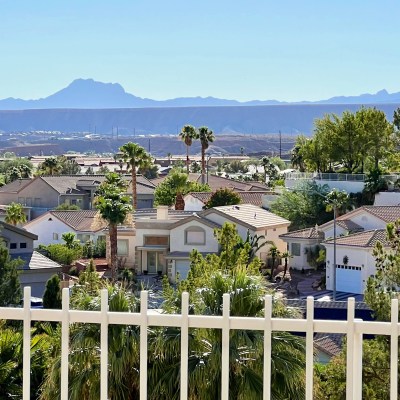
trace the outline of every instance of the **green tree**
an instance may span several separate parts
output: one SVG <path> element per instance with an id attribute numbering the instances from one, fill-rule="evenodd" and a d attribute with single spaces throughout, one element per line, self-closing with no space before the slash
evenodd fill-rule
<path id="1" fill-rule="evenodd" d="M 132 207 L 129 203 L 129 197 L 123 195 L 124 190 L 116 184 L 118 176 L 119 175 L 111 173 L 106 175 L 106 179 L 100 186 L 96 197 L 95 206 L 99 213 L 100 217 L 108 223 L 108 230 L 110 241 L 110 255 L 111 263 L 112 279 L 115 280 L 118 266 L 117 261 L 117 226 L 127 221 L 129 216 L 131 215 Z"/>
<path id="2" fill-rule="evenodd" d="M 81 246 L 77 246 L 73 248 L 69 248 L 64 244 L 56 243 L 58 244 L 51 244 L 47 246 L 42 246 L 41 248 L 46 251 L 48 257 L 54 261 L 59 263 L 65 265 L 69 266 L 70 265 L 77 260 L 82 257 L 83 250 Z"/>
<path id="3" fill-rule="evenodd" d="M 203 126 L 199 128 L 198 129 L 198 137 L 200 141 L 201 145 L 201 161 L 202 181 L 203 185 L 205 182 L 206 166 L 205 157 L 205 153 L 208 148 L 210 143 L 212 143 L 215 139 L 215 137 L 213 131 L 208 128 L 209 127 Z"/>
<path id="4" fill-rule="evenodd" d="M 47 157 L 38 167 L 38 172 L 44 174 L 54 175 L 58 175 L 60 170 L 60 165 L 58 159 L 55 157 Z"/>
<path id="5" fill-rule="evenodd" d="M 101 165 L 98 170 L 98 172 L 100 175 L 104 175 L 110 172 L 109 167 L 108 169 L 107 165 Z"/>
<path id="6" fill-rule="evenodd" d="M 154 164 L 153 165 L 149 165 L 145 167 L 139 168 L 138 172 L 142 175 L 148 179 L 154 179 L 158 177 L 158 165 Z"/>
<path id="7" fill-rule="evenodd" d="M 233 205 L 237 205 L 241 203 L 241 197 L 231 189 L 227 188 L 222 188 L 217 190 L 212 194 L 210 198 L 204 206 L 204 209 L 207 209 L 219 206 Z"/>
<path id="8" fill-rule="evenodd" d="M 55 274 L 47 281 L 45 291 L 43 297 L 43 307 L 51 309 L 61 309 L 62 302 L 61 301 L 61 295 L 60 280 L 59 275 Z"/>
<path id="9" fill-rule="evenodd" d="M 90 166 L 86 169 L 85 174 L 86 175 L 94 175 L 94 170 L 92 166 Z"/>
<path id="10" fill-rule="evenodd" d="M 58 156 L 57 159 L 58 164 L 59 168 L 58 173 L 62 175 L 76 175 L 80 173 L 81 172 L 81 168 L 78 163 L 74 160 L 72 159 L 68 159 L 67 157 L 63 156 Z"/>
<path id="11" fill-rule="evenodd" d="M 27 221 L 27 218 L 22 205 L 19 203 L 12 202 L 7 206 L 5 220 L 6 223 L 16 226 L 16 225 L 24 223 Z"/>
<path id="12" fill-rule="evenodd" d="M 54 209 L 57 210 L 61 211 L 72 210 L 80 210 L 80 207 L 76 205 L 64 203 L 63 203 L 59 205 Z"/>
<path id="13" fill-rule="evenodd" d="M 151 159 L 150 155 L 146 152 L 144 148 L 135 143 L 129 142 L 120 147 L 120 151 L 122 152 L 123 161 L 127 163 L 128 169 L 131 173 L 132 195 L 132 204 L 134 209 L 137 210 L 137 180 L 136 176 L 137 172 L 137 168 L 144 168 L 148 167 L 151 163 Z"/>
<path id="14" fill-rule="evenodd" d="M 193 173 L 197 173 L 201 171 L 201 166 L 196 162 L 192 162 L 190 166 L 190 171 Z"/>
<path id="15" fill-rule="evenodd" d="M 399 107 L 394 111 L 393 122 L 393 123 L 397 130 L 400 131 L 400 107 Z"/>
<path id="16" fill-rule="evenodd" d="M 187 149 L 187 158 L 186 160 L 187 174 L 189 174 L 190 159 L 189 158 L 189 148 L 192 144 L 194 140 L 198 138 L 198 135 L 196 129 L 191 125 L 184 125 L 179 135 L 181 139 L 185 144 Z"/>
<path id="17" fill-rule="evenodd" d="M 332 213 L 326 211 L 326 207 L 325 198 L 329 191 L 329 187 L 326 185 L 322 186 L 317 184 L 314 182 L 309 182 L 298 185 L 294 190 L 285 190 L 278 199 L 271 203 L 271 211 L 278 215 L 291 221 L 290 230 L 295 230 L 322 224 L 332 219 Z"/>
<path id="18" fill-rule="evenodd" d="M 71 232 L 67 232 L 67 233 L 62 234 L 62 240 L 64 240 L 65 244 L 65 246 L 69 249 L 79 249 L 81 246 L 80 241 L 76 239 L 76 237 L 75 233 Z"/>
<path id="19" fill-rule="evenodd" d="M 190 192 L 207 192 L 211 191 L 209 186 L 207 184 L 203 185 L 196 182 L 189 182 L 187 174 L 172 170 L 164 181 L 159 184 L 155 190 L 154 201 L 154 205 L 166 205 L 171 206 L 175 204 L 176 206 L 176 201 L 178 198 L 178 207 L 184 207 L 184 203 L 182 203 L 183 197 L 186 194 Z"/>
<path id="20" fill-rule="evenodd" d="M 5 247 L 4 243 L 0 241 L 0 307 L 10 306 L 15 305 L 13 306 L 21 304 L 22 294 L 18 273 L 18 268 L 22 266 L 25 263 L 19 259 L 11 259 L 8 249 Z"/>
<path id="21" fill-rule="evenodd" d="M 274 243 L 269 249 L 268 254 L 271 258 L 271 280 L 273 281 L 274 276 L 274 272 L 276 260 L 282 255 Z"/>

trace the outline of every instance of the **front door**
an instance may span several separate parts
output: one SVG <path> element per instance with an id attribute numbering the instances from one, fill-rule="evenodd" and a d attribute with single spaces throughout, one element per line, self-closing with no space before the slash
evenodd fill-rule
<path id="1" fill-rule="evenodd" d="M 155 274 L 159 271 L 163 272 L 164 268 L 165 260 L 164 256 L 162 252 L 151 251 L 147 251 L 147 269 L 149 274 Z"/>

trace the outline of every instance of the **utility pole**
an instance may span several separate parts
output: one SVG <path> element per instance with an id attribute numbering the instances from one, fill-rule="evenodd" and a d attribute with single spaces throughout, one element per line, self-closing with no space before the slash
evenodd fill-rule
<path id="1" fill-rule="evenodd" d="M 282 158 L 282 137 L 281 130 L 279 130 L 279 141 L 280 145 L 279 150 L 280 148 L 279 152 L 279 156 L 281 160 Z"/>
<path id="2" fill-rule="evenodd" d="M 148 153 L 151 154 L 151 140 L 149 137 L 148 142 Z"/>

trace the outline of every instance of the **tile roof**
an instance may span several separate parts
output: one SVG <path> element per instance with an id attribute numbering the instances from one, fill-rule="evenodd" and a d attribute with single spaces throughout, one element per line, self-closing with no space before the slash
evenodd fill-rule
<path id="1" fill-rule="evenodd" d="M 336 244 L 339 245 L 359 247 L 374 247 L 378 241 L 382 243 L 385 247 L 390 245 L 387 239 L 386 232 L 383 228 L 378 230 L 371 230 L 363 232 L 351 234 L 351 235 L 339 237 L 336 238 Z M 323 242 L 326 244 L 333 244 L 335 239 L 330 239 Z"/>
<path id="2" fill-rule="evenodd" d="M 319 350 L 331 356 L 336 356 L 341 352 L 342 348 L 342 343 L 345 336 L 344 334 L 320 333 L 316 333 L 313 340 L 314 342 L 314 346 Z"/>
<path id="3" fill-rule="evenodd" d="M 310 227 L 312 228 L 307 228 L 295 231 L 290 232 L 280 235 L 281 238 L 289 238 L 310 239 L 324 239 L 324 233 L 317 228 L 319 227 Z"/>
<path id="4" fill-rule="evenodd" d="M 59 268 L 61 272 L 62 266 L 56 262 L 46 257 L 37 251 L 33 251 L 33 252 L 10 255 L 12 259 L 16 259 L 20 258 L 25 263 L 18 269 L 25 270 L 53 268 Z"/>
<path id="5" fill-rule="evenodd" d="M 76 231 L 87 232 L 95 232 L 99 231 L 103 229 L 107 226 L 106 222 L 101 220 L 97 220 L 96 216 L 97 212 L 96 210 L 71 210 L 61 211 L 53 210 L 48 213 L 52 215 L 69 226 Z"/>
<path id="6" fill-rule="evenodd" d="M 395 222 L 396 220 L 400 219 L 400 206 L 363 206 L 340 216 L 336 218 L 337 224 L 343 223 L 347 223 L 343 221 L 349 221 L 353 216 L 357 215 L 361 212 L 364 211 L 378 218 L 387 223 L 391 222 Z M 333 220 L 332 220 L 320 226 L 322 228 L 326 227 L 333 223 Z M 360 226 L 352 222 L 356 228 Z"/>
<path id="7" fill-rule="evenodd" d="M 208 184 L 213 192 L 221 188 L 229 188 L 234 190 L 238 192 L 261 191 L 269 191 L 266 185 L 258 182 L 246 182 L 236 181 L 232 179 L 209 174 L 208 177 Z M 188 177 L 188 181 L 201 183 L 201 174 L 193 173 L 189 173 Z M 169 175 L 157 178 L 151 180 L 151 182 L 157 185 L 162 182 Z M 207 176 L 206 179 L 207 182 Z"/>
<path id="8" fill-rule="evenodd" d="M 0 221 L 0 238 L 2 233 L 4 234 L 7 230 L 12 231 L 18 234 L 22 235 L 31 239 L 35 240 L 39 239 L 37 235 L 28 231 L 24 228 L 21 228 L 7 223 L 3 221 Z"/>
<path id="9" fill-rule="evenodd" d="M 27 178 L 23 179 L 18 179 L 1 187 L 0 188 L 0 193 L 17 193 L 22 189 L 32 182 L 34 180 L 31 178 Z"/>
<path id="10" fill-rule="evenodd" d="M 288 226 L 291 222 L 266 210 L 251 204 L 241 204 L 234 206 L 227 206 L 215 207 L 211 209 L 205 211 L 201 214 L 207 218 L 207 215 L 215 211 L 220 214 L 228 216 L 229 219 L 233 219 L 252 228 L 262 228 L 271 226 L 271 227 L 284 224 Z"/>
<path id="11" fill-rule="evenodd" d="M 354 232 L 363 231 L 364 229 L 363 227 L 349 219 L 339 219 L 341 220 L 337 220 L 337 225 L 350 232 Z"/>
<path id="12" fill-rule="evenodd" d="M 59 193 L 71 193 L 71 190 L 78 194 L 80 190 L 78 186 L 97 186 L 105 180 L 105 175 L 61 175 L 59 176 L 42 176 L 36 179 L 41 179 L 51 186 L 55 190 Z M 137 190 L 138 194 L 154 194 L 155 185 L 146 178 L 138 174 L 137 179 Z M 127 189 L 127 194 L 132 193 L 131 185 L 129 185 Z M 130 182 L 130 175 L 124 175 L 124 179 Z"/>
<path id="13" fill-rule="evenodd" d="M 263 191 L 250 191 L 246 192 L 240 191 L 235 191 L 236 194 L 241 198 L 241 202 L 245 204 L 252 204 L 258 207 L 262 207 L 262 196 L 271 192 Z M 199 200 L 205 204 L 210 198 L 213 192 L 191 192 L 187 194 Z"/>

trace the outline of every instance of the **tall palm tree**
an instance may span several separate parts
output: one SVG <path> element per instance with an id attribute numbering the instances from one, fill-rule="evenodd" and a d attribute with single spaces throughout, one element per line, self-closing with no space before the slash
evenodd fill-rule
<path id="1" fill-rule="evenodd" d="M 19 203 L 18 203 L 13 202 L 8 205 L 6 212 L 5 221 L 7 223 L 15 226 L 19 224 L 25 223 L 27 220 L 26 215 L 23 210 L 23 206 Z"/>
<path id="2" fill-rule="evenodd" d="M 189 157 L 189 148 L 192 144 L 193 140 L 197 139 L 197 133 L 195 128 L 191 125 L 185 125 L 182 129 L 179 135 L 181 139 L 185 144 L 187 148 L 187 158 L 186 162 L 187 170 L 187 174 L 189 174 L 189 166 L 190 162 Z"/>
<path id="3" fill-rule="evenodd" d="M 144 148 L 136 143 L 129 142 L 121 146 L 119 150 L 123 153 L 122 154 L 123 161 L 127 163 L 128 169 L 131 173 L 132 193 L 132 204 L 134 209 L 137 210 L 137 179 L 136 177 L 137 169 L 142 168 L 148 167 L 151 163 L 151 159 L 150 155 L 146 152 Z"/>
<path id="4" fill-rule="evenodd" d="M 116 277 L 117 267 L 117 225 L 125 222 L 132 210 L 129 197 L 124 195 L 124 189 L 121 188 L 122 182 L 121 184 L 122 179 L 120 177 L 120 184 L 116 183 L 119 174 L 111 173 L 106 175 L 106 179 L 99 187 L 99 189 L 96 194 L 95 206 L 98 211 L 101 218 L 108 222 L 108 228 L 110 240 L 110 254 L 111 264 L 112 278 L 114 281 Z"/>
<path id="5" fill-rule="evenodd" d="M 208 129 L 208 127 L 204 126 L 203 126 L 198 129 L 198 135 L 201 145 L 202 168 L 202 182 L 204 185 L 205 181 L 206 166 L 205 163 L 205 152 L 208 148 L 209 147 L 209 143 L 213 142 L 215 138 L 213 131 Z"/>

